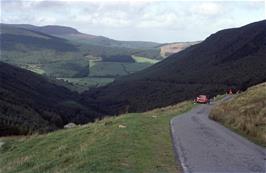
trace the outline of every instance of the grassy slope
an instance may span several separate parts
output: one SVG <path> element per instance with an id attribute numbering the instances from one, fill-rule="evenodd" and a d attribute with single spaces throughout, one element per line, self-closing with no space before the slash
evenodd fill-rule
<path id="1" fill-rule="evenodd" d="M 207 39 L 200 43 L 171 56 L 164 60 L 148 68 L 125 77 L 122 77 L 116 80 L 112 84 L 93 90 L 83 93 L 84 98 L 92 97 L 101 102 L 111 102 L 124 101 L 124 105 L 129 105 L 129 112 L 138 112 L 150 110 L 155 108 L 174 104 L 184 100 L 193 99 L 195 95 L 204 94 L 212 97 L 218 94 L 222 94 L 229 88 L 245 89 L 250 86 L 266 81 L 266 25 L 266 20 L 238 28 L 223 30 L 211 35 Z M 111 111 L 121 111 L 112 109 Z"/>
<path id="2" fill-rule="evenodd" d="M 14 134 L 26 134 L 34 132 L 46 132 L 60 128 L 65 124 L 72 122 L 84 124 L 88 122 L 92 122 L 97 118 L 107 113 L 102 113 L 93 105 L 89 105 L 94 103 L 93 101 L 81 102 L 80 97 L 76 92 L 72 92 L 65 88 L 55 85 L 53 81 L 29 71 L 9 65 L 0 61 L 0 132 L 0 136 Z"/>
<path id="3" fill-rule="evenodd" d="M 171 107 L 163 108 L 144 113 L 127 114 L 122 116 L 109 118 L 93 123 L 84 126 L 66 130 L 61 130 L 50 134 L 16 138 L 9 138 L 1 139 L 6 142 L 0 149 L 0 172 L 10 173 L 15 172 L 35 173 L 42 172 L 76 172 L 95 172 L 99 173 L 104 172 L 108 172 L 139 173 L 143 172 L 147 173 L 151 172 L 153 173 L 176 172 L 177 170 L 172 147 L 169 130 L 169 120 L 174 116 L 191 108 L 192 102 L 186 102 Z M 119 125 L 125 125 L 127 128 L 118 128 Z"/>
<path id="4" fill-rule="evenodd" d="M 234 98 L 233 100 L 217 105 L 212 111 L 210 117 L 237 132 L 245 136 L 251 140 L 266 147 L 266 83 L 264 83 L 259 85 L 249 88 L 246 92 L 242 93 Z"/>
<path id="5" fill-rule="evenodd" d="M 141 63 L 145 63 L 154 64 L 158 62 L 159 62 L 159 60 L 147 58 L 145 57 L 132 55 L 132 57 L 136 62 Z"/>

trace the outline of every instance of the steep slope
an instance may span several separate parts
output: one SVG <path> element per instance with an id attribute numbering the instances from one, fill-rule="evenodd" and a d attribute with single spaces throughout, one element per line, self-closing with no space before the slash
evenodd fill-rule
<path id="1" fill-rule="evenodd" d="M 236 96 L 231 100 L 227 102 L 219 104 L 220 105 L 215 106 L 213 110 L 211 111 L 210 118 L 221 123 L 226 126 L 234 130 L 247 137 L 251 140 L 266 147 L 266 135 L 265 137 L 266 131 L 266 82 L 261 84 L 257 85 L 250 88 L 246 91 Z"/>
<path id="2" fill-rule="evenodd" d="M 84 123 L 95 120 L 95 118 L 99 118 L 101 114 L 97 112 L 91 105 L 92 101 L 83 106 L 79 100 L 79 95 L 64 88 L 51 83 L 45 78 L 32 72 L 12 66 L 2 62 L 0 62 L 0 135 L 19 134 L 25 134 L 35 132 L 45 132 L 57 129 L 62 128 L 64 124 L 71 122 L 80 123 Z"/>
<path id="3" fill-rule="evenodd" d="M 129 111 L 143 111 L 157 107 L 169 105 L 184 100 L 193 98 L 199 94 L 206 94 L 212 96 L 223 92 L 230 87 L 234 87 L 239 89 L 244 90 L 248 87 L 266 80 L 266 20 L 254 23 L 238 28 L 223 30 L 216 33 L 210 36 L 204 41 L 199 44 L 190 47 L 178 53 L 173 55 L 149 68 L 118 80 L 107 86 L 84 93 L 84 97 L 90 96 L 100 101 L 127 101 L 127 107 L 129 107 Z"/>
<path id="4" fill-rule="evenodd" d="M 127 172 L 136 173 L 168 173 L 181 172 L 181 166 L 177 167 L 172 148 L 171 139 L 169 131 L 169 122 L 172 117 L 190 109 L 192 106 L 192 102 L 186 102 L 175 106 L 154 110 L 150 112 L 135 114 L 128 114 L 118 117 L 110 117 L 103 120 L 70 129 L 62 130 L 43 135 L 37 135 L 22 137 L 0 138 L 0 144 L 3 139 L 4 145 L 0 146 L 0 172 L 8 173 L 23 172 L 29 173 L 44 172 L 52 172 L 83 173 L 87 172 L 100 173 L 123 173 Z"/>

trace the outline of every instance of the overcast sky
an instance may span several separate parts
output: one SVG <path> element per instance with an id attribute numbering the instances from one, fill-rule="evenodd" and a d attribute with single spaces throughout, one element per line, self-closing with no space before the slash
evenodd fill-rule
<path id="1" fill-rule="evenodd" d="M 63 0 L 33 0 L 29 1 L 21 0 L 1 0 L 1 23 L 7 23 L 45 25 L 61 25 L 74 27 L 80 31 L 89 34 L 106 36 L 110 38 L 121 40 L 135 40 L 163 42 L 189 41 L 202 40 L 212 33 L 222 29 L 241 26 L 253 22 L 265 19 L 265 0 L 259 0 L 223 1 L 202 1 L 198 0 L 192 1 L 186 1 L 134 0 L 106 1 L 98 0 L 79 1 Z"/>

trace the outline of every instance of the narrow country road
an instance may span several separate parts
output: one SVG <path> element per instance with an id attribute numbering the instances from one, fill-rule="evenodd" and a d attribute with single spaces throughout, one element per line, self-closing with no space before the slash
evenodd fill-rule
<path id="1" fill-rule="evenodd" d="M 209 119 L 208 120 L 208 115 L 213 105 L 200 105 L 188 112 L 176 117 L 171 120 L 171 130 L 173 143 L 176 156 L 182 166 L 184 173 L 196 172 L 199 173 L 240 173 L 259 172 L 266 173 L 266 151 L 265 149 L 250 142 L 244 138 L 232 132 L 228 129 L 217 123 Z"/>

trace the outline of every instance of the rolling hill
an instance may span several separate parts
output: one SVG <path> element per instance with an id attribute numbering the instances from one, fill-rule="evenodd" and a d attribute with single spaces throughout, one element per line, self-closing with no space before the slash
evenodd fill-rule
<path id="1" fill-rule="evenodd" d="M 111 39 L 103 36 L 98 36 L 79 32 L 79 31 L 74 28 L 70 27 L 56 25 L 38 26 L 26 24 L 3 24 L 10 27 L 23 28 L 29 30 L 43 33 L 57 37 L 63 38 L 73 42 L 82 47 L 83 49 L 85 44 L 88 50 L 92 51 L 96 48 L 97 50 L 98 46 L 104 48 L 108 52 L 113 52 L 111 48 L 119 49 L 115 52 L 123 52 L 129 55 L 134 55 L 147 57 L 153 59 L 161 59 L 166 57 L 174 53 L 176 53 L 192 45 L 199 43 L 200 42 L 189 42 L 167 43 L 163 44 L 159 43 L 143 41 L 123 41 Z M 98 56 L 100 55 L 99 51 L 98 53 L 94 52 Z M 93 50 L 89 47 L 92 46 Z"/>
<path id="2" fill-rule="evenodd" d="M 64 38 L 70 40 L 76 41 L 80 43 L 84 43 L 88 44 L 101 46 L 108 47 L 119 47 L 135 49 L 140 49 L 155 48 L 155 47 L 160 45 L 160 43 L 151 42 L 137 41 L 120 41 L 108 38 L 103 36 L 99 36 L 82 33 L 75 29 L 70 27 L 55 25 L 40 26 L 21 24 L 8 24 L 9 26 L 13 26 L 21 28 L 23 28 L 35 31 L 44 33 L 46 34 Z"/>
<path id="3" fill-rule="evenodd" d="M 75 29 L 70 27 L 53 25 L 43 26 L 37 26 L 25 24 L 0 24 L 1 56 L 1 61 L 21 67 L 43 75 L 67 81 L 71 84 L 63 85 L 80 92 L 86 90 L 91 87 L 96 87 L 105 85 L 111 82 L 116 78 L 136 72 L 144 69 L 159 61 L 164 57 L 161 54 L 161 44 L 157 43 L 136 41 L 119 41 L 100 36 L 96 36 L 82 33 Z M 183 43 L 179 43 L 181 47 Z"/>
<path id="4" fill-rule="evenodd" d="M 87 51 L 91 55 L 99 56 L 104 55 L 106 56 L 111 55 L 121 54 L 130 55 L 134 54 L 142 56 L 147 56 L 150 58 L 155 58 L 160 59 L 160 50 L 157 46 L 161 43 L 146 42 L 140 41 L 120 41 L 101 36 L 98 36 L 82 33 L 75 29 L 70 27 L 54 25 L 40 26 L 31 25 L 25 24 L 1 24 L 5 27 L 17 28 L 24 29 L 37 32 L 42 33 L 67 40 L 76 45 L 83 53 L 87 53 Z"/>
<path id="5" fill-rule="evenodd" d="M 0 62 L 0 136 L 4 135 L 25 134 L 38 132 L 41 133 L 55 130 L 61 128 L 66 124 L 70 122 L 81 123 L 93 122 L 96 118 L 100 118 L 102 114 L 97 109 L 93 104 L 93 100 L 84 104 L 81 103 L 79 94 L 70 91 L 64 87 L 58 86 L 52 83 L 50 83 L 48 79 L 42 76 L 27 70 L 21 69 L 2 62 Z"/>
<path id="6" fill-rule="evenodd" d="M 250 86 L 266 81 L 266 19 L 238 28 L 229 29 L 223 30 L 211 35 L 201 43 L 192 46 L 176 54 L 172 55 L 166 59 L 144 70 L 128 76 L 121 78 L 106 86 L 83 93 L 84 98 L 92 97 L 100 102 L 104 102 L 123 101 L 130 112 L 138 112 L 173 104 L 185 100 L 194 98 L 197 94 L 204 94 L 212 96 L 220 93 L 224 93 L 229 87 L 244 90 Z"/>
<path id="7" fill-rule="evenodd" d="M 32 70 L 36 72 L 50 76 L 59 77 L 63 76 L 67 77 L 80 76 L 78 77 L 86 76 L 89 72 L 87 67 L 89 63 L 76 46 L 70 42 L 64 39 L 43 33 L 22 28 L 18 28 L 11 25 L 1 24 L 0 38 L 1 42 L 1 61 Z"/>
<path id="8" fill-rule="evenodd" d="M 78 43 L 72 40 L 68 40 L 62 37 L 68 35 L 86 35 L 86 38 L 93 37 L 86 34 L 83 34 L 72 28 L 61 26 L 48 26 L 40 27 L 29 25 L 1 24 L 0 36 L 1 44 L 1 61 L 18 66 L 49 77 L 56 78 L 65 79 L 76 87 L 70 87 L 80 91 L 88 89 L 89 87 L 103 85 L 114 80 L 114 78 L 141 70 L 153 64 L 152 63 L 140 62 L 136 61 L 131 56 L 132 52 L 138 50 L 121 47 L 107 47 L 98 45 Z M 80 83 L 76 81 L 87 81 Z"/>

